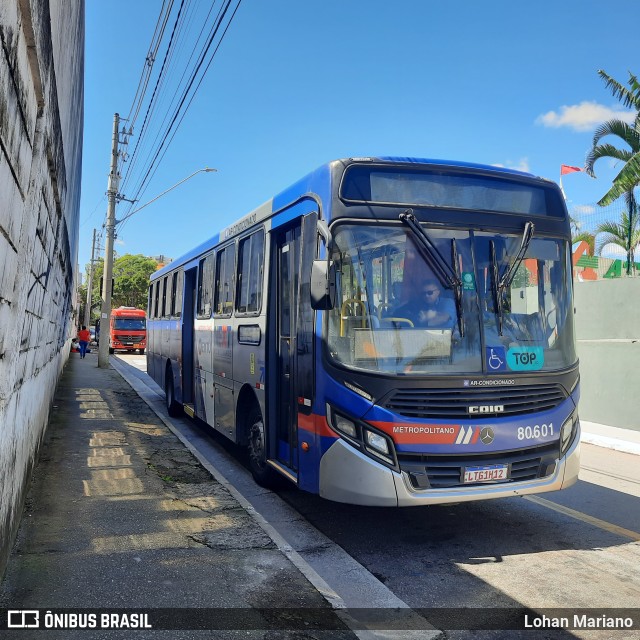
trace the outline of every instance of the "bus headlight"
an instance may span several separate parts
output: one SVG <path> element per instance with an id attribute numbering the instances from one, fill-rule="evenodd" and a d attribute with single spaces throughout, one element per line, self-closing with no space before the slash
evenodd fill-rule
<path id="1" fill-rule="evenodd" d="M 364 426 L 364 438 L 365 450 L 390 465 L 395 466 L 394 451 L 393 444 L 389 438 L 381 433 L 373 431 Z"/>
<path id="2" fill-rule="evenodd" d="M 326 406 L 327 419 L 330 426 L 342 435 L 346 436 L 349 439 L 354 439 L 358 445 L 360 445 L 360 438 L 357 425 L 354 422 L 332 408 L 328 403 Z"/>
<path id="3" fill-rule="evenodd" d="M 397 468 L 394 444 L 390 437 L 385 434 L 374 429 L 365 423 L 353 420 L 340 413 L 327 403 L 326 405 L 327 419 L 329 426 L 337 432 L 343 439 L 369 456 L 392 467 Z"/>
<path id="4" fill-rule="evenodd" d="M 578 420 L 577 413 L 572 413 L 562 426 L 560 437 L 560 451 L 561 455 L 564 455 L 572 442 Z"/>
<path id="5" fill-rule="evenodd" d="M 365 432 L 366 444 L 367 448 L 372 448 L 383 454 L 387 456 L 389 455 L 389 448 L 387 440 L 381 435 L 373 432 L 365 428 Z"/>
<path id="6" fill-rule="evenodd" d="M 355 423 L 343 416 L 339 414 L 334 414 L 333 419 L 333 424 L 335 428 L 339 431 L 352 438 L 357 438 L 357 431 Z"/>

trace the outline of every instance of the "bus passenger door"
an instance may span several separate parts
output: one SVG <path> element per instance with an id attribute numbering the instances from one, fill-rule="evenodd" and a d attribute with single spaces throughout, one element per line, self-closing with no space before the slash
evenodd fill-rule
<path id="1" fill-rule="evenodd" d="M 277 389 L 274 397 L 276 414 L 275 449 L 270 456 L 294 472 L 299 472 L 298 446 L 299 442 L 298 428 L 305 416 L 311 416 L 313 379 L 313 323 L 314 315 L 310 305 L 310 270 L 316 247 L 316 226 L 317 216 L 314 212 L 299 220 L 292 226 L 276 235 L 273 265 L 276 277 L 273 281 L 275 292 L 275 344 L 277 369 L 276 373 Z"/>
<path id="2" fill-rule="evenodd" d="M 183 309 L 182 314 L 182 369 L 181 373 L 182 387 L 182 400 L 183 404 L 193 405 L 194 399 L 194 309 L 196 294 L 196 285 L 197 267 L 184 271 Z"/>

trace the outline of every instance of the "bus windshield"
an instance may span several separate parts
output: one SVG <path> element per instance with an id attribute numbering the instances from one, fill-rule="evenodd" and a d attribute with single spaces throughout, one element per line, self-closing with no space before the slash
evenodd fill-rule
<path id="1" fill-rule="evenodd" d="M 334 259 L 338 275 L 336 305 L 329 313 L 327 342 L 330 357 L 341 366 L 385 374 L 420 375 L 454 373 L 481 374 L 560 370 L 576 363 L 572 308 L 570 303 L 571 271 L 566 242 L 558 239 L 532 237 L 507 287 L 496 286 L 495 274 L 508 274 L 522 244 L 522 234 L 503 234 L 422 227 L 437 250 L 462 279 L 462 302 L 456 306 L 455 292 L 434 274 L 416 245 L 412 232 L 399 224 L 349 224 L 338 225 L 334 232 Z"/>
<path id="2" fill-rule="evenodd" d="M 126 331 L 133 330 L 139 331 L 140 330 L 145 330 L 146 326 L 146 320 L 143 318 L 126 318 L 120 317 L 114 319 L 114 330 L 122 330 Z"/>

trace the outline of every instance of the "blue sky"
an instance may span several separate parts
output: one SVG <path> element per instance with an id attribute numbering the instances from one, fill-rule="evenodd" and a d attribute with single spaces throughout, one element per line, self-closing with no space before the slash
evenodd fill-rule
<path id="1" fill-rule="evenodd" d="M 596 126 L 611 117 L 624 117 L 620 106 L 596 73 L 600 68 L 624 83 L 637 60 L 637 39 L 620 29 L 623 19 L 634 25 L 639 14 L 637 0 L 515 2 L 511 0 L 460 1 L 407 0 L 243 0 L 181 124 L 136 206 L 141 206 L 202 167 L 216 167 L 217 173 L 200 173 L 117 226 L 116 252 L 178 257 L 326 161 L 342 157 L 392 155 L 461 160 L 512 167 L 558 181 L 561 164 L 583 166 Z M 162 0 L 86 0 L 85 114 L 79 264 L 82 272 L 90 259 L 93 228 L 101 229 L 105 218 L 113 113 L 126 117 L 131 109 L 162 4 Z M 606 192 L 618 169 L 605 160 L 598 161 L 596 181 L 582 172 L 564 176 L 563 183 L 570 207 L 591 206 Z M 211 2 L 192 0 L 184 5 L 191 22 L 172 61 L 178 78 Z M 143 149 L 121 192 L 125 197 L 145 169 Z M 145 101 L 127 150 L 132 154 L 147 106 Z M 151 77 L 150 96 L 169 36 L 161 44 Z M 161 102 L 149 121 L 148 132 L 165 117 Z M 115 216 L 120 220 L 132 208 L 121 202 Z M 176 0 L 167 33 L 171 30 L 180 1 Z M 174 89 L 166 85 L 167 105 Z"/>

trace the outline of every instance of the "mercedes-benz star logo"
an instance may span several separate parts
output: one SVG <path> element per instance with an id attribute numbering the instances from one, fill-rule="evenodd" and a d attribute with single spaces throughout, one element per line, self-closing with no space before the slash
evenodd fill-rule
<path id="1" fill-rule="evenodd" d="M 492 443 L 494 439 L 494 434 L 493 430 L 489 427 L 484 427 L 480 433 L 480 439 L 483 444 L 488 445 Z"/>

